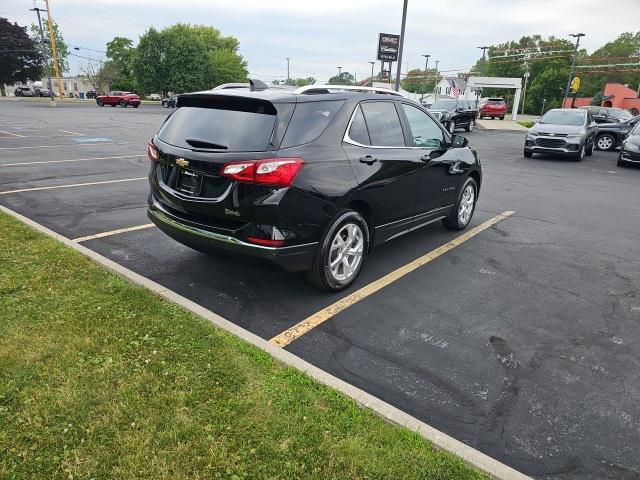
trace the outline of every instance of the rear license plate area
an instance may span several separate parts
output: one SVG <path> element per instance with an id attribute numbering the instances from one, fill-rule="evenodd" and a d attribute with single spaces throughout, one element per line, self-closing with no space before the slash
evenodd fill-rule
<path id="1" fill-rule="evenodd" d="M 188 170 L 179 170 L 176 183 L 176 190 L 191 196 L 196 196 L 200 195 L 202 188 L 203 179 L 202 175 L 192 172 Z"/>

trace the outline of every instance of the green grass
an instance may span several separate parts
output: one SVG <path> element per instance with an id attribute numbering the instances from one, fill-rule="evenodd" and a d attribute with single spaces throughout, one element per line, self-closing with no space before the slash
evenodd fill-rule
<path id="1" fill-rule="evenodd" d="M 0 213 L 0 448 L 0 479 L 105 479 L 109 478 L 188 479 L 272 479 L 317 478 L 470 479 L 485 478 L 451 455 L 435 449 L 414 432 L 392 426 L 343 395 L 272 359 L 265 353 L 241 341 L 180 308 L 109 273 L 76 252 Z"/>
<path id="2" fill-rule="evenodd" d="M 531 128 L 534 124 L 534 122 L 533 121 L 521 120 L 522 121 L 517 121 L 515 122 L 527 128 Z"/>

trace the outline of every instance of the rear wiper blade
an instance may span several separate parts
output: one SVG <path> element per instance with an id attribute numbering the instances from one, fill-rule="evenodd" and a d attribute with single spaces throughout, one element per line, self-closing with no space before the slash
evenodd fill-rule
<path id="1" fill-rule="evenodd" d="M 221 150 L 227 150 L 228 146 L 216 143 L 203 139 L 192 137 L 188 137 L 184 139 L 188 144 L 196 148 L 214 149 Z"/>

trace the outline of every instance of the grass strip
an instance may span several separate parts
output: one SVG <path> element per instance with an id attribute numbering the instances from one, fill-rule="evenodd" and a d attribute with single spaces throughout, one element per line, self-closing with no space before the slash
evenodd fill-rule
<path id="1" fill-rule="evenodd" d="M 119 478 L 177 479 L 314 478 L 473 479 L 486 478 L 451 454 L 437 450 L 416 433 L 389 424 L 349 398 L 272 359 L 269 355 L 217 328 L 195 315 L 113 275 L 73 250 L 0 212 L 0 474 L 0 478 L 25 479 L 96 479 Z"/>

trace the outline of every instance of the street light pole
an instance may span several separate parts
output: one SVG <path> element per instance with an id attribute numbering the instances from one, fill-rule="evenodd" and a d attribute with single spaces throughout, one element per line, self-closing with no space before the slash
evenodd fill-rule
<path id="1" fill-rule="evenodd" d="M 487 50 L 491 47 L 485 46 L 479 46 L 481 47 L 477 47 L 477 48 L 482 50 L 483 54 L 482 55 L 483 64 L 482 65 L 482 72 L 484 75 L 485 69 L 485 63 L 484 63 L 486 60 L 486 50 Z"/>
<path id="2" fill-rule="evenodd" d="M 564 105 L 568 96 L 571 83 L 574 73 L 576 59 L 580 41 L 580 38 L 587 34 L 581 33 L 571 34 L 569 36 L 576 38 L 576 43 L 573 57 L 569 76 L 563 99 L 562 106 L 564 109 Z"/>
<path id="3" fill-rule="evenodd" d="M 286 58 L 287 62 L 287 80 L 289 83 L 290 77 L 290 57 L 288 57 Z"/>
<path id="4" fill-rule="evenodd" d="M 408 4 L 408 0 L 404 0 L 403 7 L 402 22 L 401 27 L 400 42 L 398 54 L 396 79 L 395 82 L 395 90 L 399 92 L 400 85 L 400 81 L 402 61 L 403 47 L 405 34 L 406 20 L 407 10 Z"/>
<path id="5" fill-rule="evenodd" d="M 438 72 L 438 68 L 439 60 L 436 60 L 435 74 L 434 85 L 434 103 L 436 99 L 437 101 L 437 92 Z"/>
<path id="6" fill-rule="evenodd" d="M 29 10 L 34 11 L 38 14 L 37 15 L 39 28 L 41 40 L 43 47 L 43 51 L 47 52 L 46 51 L 46 42 L 43 30 L 40 12 L 41 10 L 37 7 L 35 7 Z M 53 84 L 52 86 L 50 71 L 48 73 L 48 84 L 47 88 L 51 94 L 53 92 Z M 51 101 L 53 101 L 52 95 L 49 95 Z"/>
<path id="7" fill-rule="evenodd" d="M 425 89 L 426 91 L 427 83 L 427 79 L 428 65 L 429 59 L 431 55 L 429 54 L 423 54 L 422 56 L 426 59 L 425 63 L 425 67 L 424 74 L 425 75 L 424 82 L 424 91 Z M 424 99 L 424 94 L 425 92 L 423 91 L 421 98 L 421 104 Z"/>
<path id="8" fill-rule="evenodd" d="M 371 73 L 370 82 L 370 86 L 373 87 L 374 70 L 375 62 L 376 61 L 371 61 L 369 62 L 371 65 Z"/>

